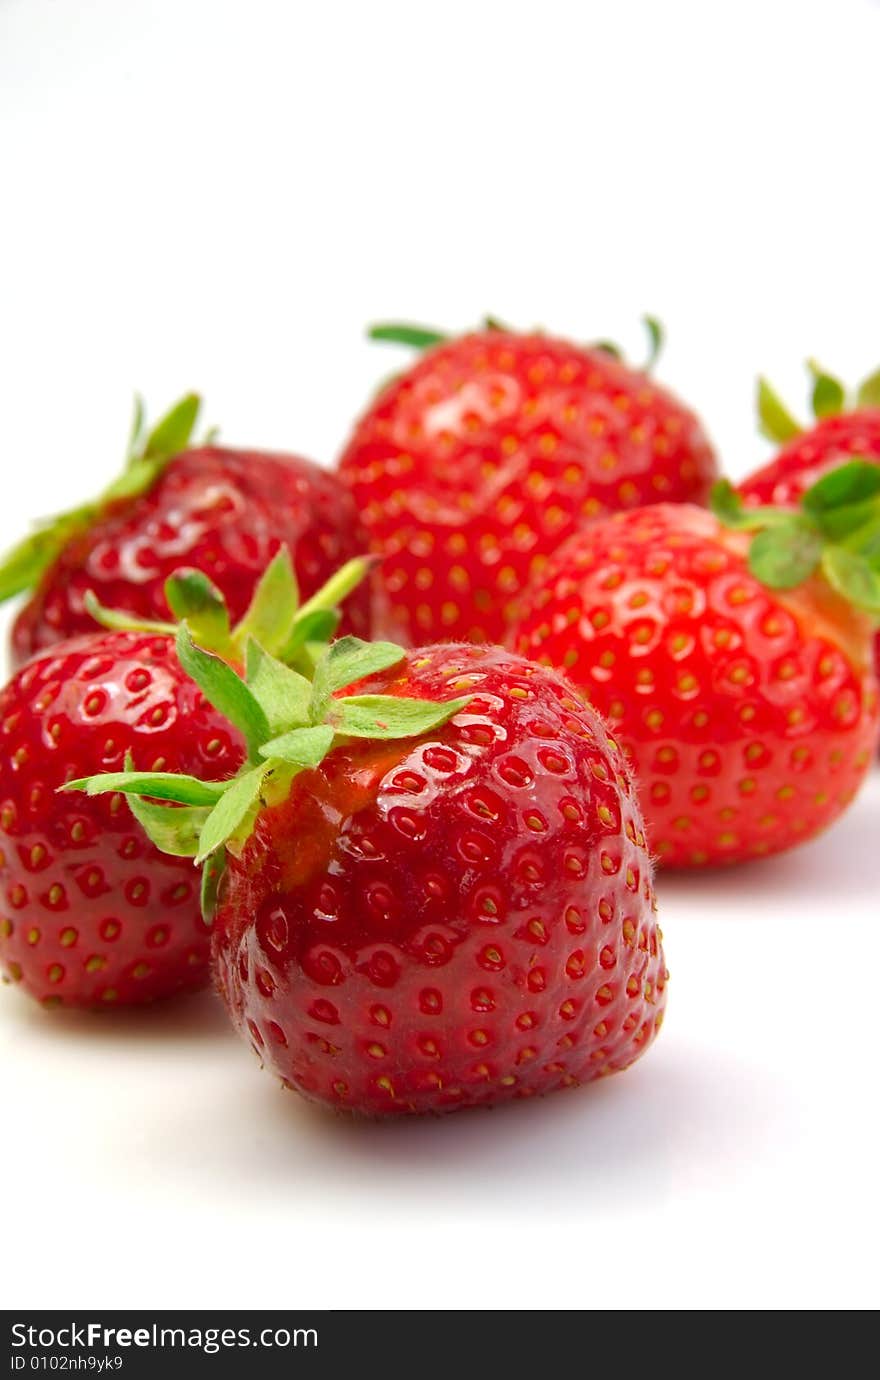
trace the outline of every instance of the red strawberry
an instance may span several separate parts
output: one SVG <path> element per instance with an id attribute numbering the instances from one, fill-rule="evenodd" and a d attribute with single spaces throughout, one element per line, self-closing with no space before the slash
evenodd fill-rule
<path id="1" fill-rule="evenodd" d="M 56 794 L 58 787 L 100 764 L 107 770 L 123 768 L 127 754 L 141 771 L 206 772 L 219 779 L 231 775 L 243 760 L 240 738 L 181 669 L 172 637 L 145 633 L 99 631 L 62 644 L 34 658 L 0 694 L 0 959 L 7 975 L 43 1002 L 90 1006 L 105 1003 L 138 1003 L 206 984 L 208 967 L 208 933 L 200 916 L 198 880 L 189 858 L 165 856 L 151 843 L 118 794 L 96 799 Z"/>
<path id="2" fill-rule="evenodd" d="M 342 562 L 366 549 L 353 500 L 335 476 L 298 457 L 206 446 L 187 451 L 199 401 L 189 397 L 164 419 L 133 456 L 126 471 L 101 500 L 55 521 L 22 544 L 0 567 L 0 598 L 37 586 L 13 625 L 13 652 L 18 664 L 38 649 L 95 627 L 83 603 L 86 592 L 93 589 L 102 603 L 147 619 L 168 618 L 163 586 L 170 573 L 185 563 L 206 571 L 227 598 L 233 617 L 242 615 L 260 574 L 283 543 L 294 552 L 296 572 L 303 592 L 310 596 Z M 364 586 L 347 605 L 345 627 L 360 634 L 370 630 L 369 595 Z"/>
<path id="3" fill-rule="evenodd" d="M 374 1114 L 438 1111 L 497 1102 L 585 1082 L 629 1065 L 648 1045 L 662 1022 L 667 974 L 653 911 L 652 879 L 639 810 L 625 763 L 597 716 L 560 677 L 498 649 L 443 644 L 404 655 L 400 648 L 343 638 L 317 663 L 313 682 L 286 680 L 278 663 L 252 652 L 235 717 L 253 722 L 263 706 L 274 739 L 256 751 L 202 830 L 199 854 L 217 857 L 224 839 L 231 838 L 215 921 L 213 947 L 218 985 L 234 1021 L 284 1084 L 334 1107 Z M 210 686 L 211 659 L 192 664 L 192 646 L 186 654 L 205 687 Z M 135 776 L 128 790 L 151 789 Z M 101 776 L 81 785 L 101 790 Z"/>
<path id="4" fill-rule="evenodd" d="M 431 344 L 414 366 L 387 385 L 359 422 L 340 461 L 340 472 L 351 488 L 376 550 L 387 556 L 382 570 L 387 597 L 402 636 L 413 642 L 433 638 L 500 639 L 523 588 L 561 543 L 587 522 L 615 510 L 662 500 L 704 502 L 717 469 L 714 455 L 696 416 L 644 373 L 627 367 L 605 349 L 583 347 L 539 334 L 519 335 L 505 329 L 485 330 L 453 340 L 398 328 L 379 328 L 377 335 Z"/>
<path id="5" fill-rule="evenodd" d="M 662 505 L 614 517 L 578 535 L 562 549 L 530 597 L 510 640 L 520 651 L 565 670 L 609 722 L 634 762 L 653 850 L 665 865 L 690 866 L 740 861 L 786 849 L 821 831 L 847 806 L 866 774 L 878 733 L 878 693 L 870 662 L 870 619 L 849 601 L 871 582 L 856 558 L 826 537 L 836 521 L 845 524 L 854 511 L 845 503 L 819 504 L 820 494 L 853 470 L 880 480 L 880 472 L 857 464 L 837 471 L 812 492 L 812 510 L 796 514 L 747 514 L 724 489 L 718 499 L 732 523 L 765 527 L 752 541 L 741 531 L 727 530 L 715 516 L 690 505 Z M 871 597 L 880 600 L 879 581 Z"/>
<path id="6" fill-rule="evenodd" d="M 139 1003 L 206 983 L 208 943 L 187 837 L 193 840 L 219 794 L 192 780 L 195 772 L 226 781 L 242 763 L 249 724 L 233 727 L 183 669 L 172 634 L 160 625 L 129 630 L 97 630 L 36 655 L 0 694 L 0 958 L 9 976 L 40 1000 L 74 1005 Z M 338 622 L 336 606 L 365 574 L 367 562 L 351 562 L 299 609 L 290 556 L 284 548 L 265 571 L 243 620 L 233 628 L 223 598 L 200 571 L 179 571 L 166 585 L 167 602 L 226 660 L 241 663 L 248 639 L 255 636 L 290 662 L 310 665 L 311 638 L 330 635 Z M 56 792 L 98 763 L 106 769 L 152 773 L 153 797 L 167 797 L 169 771 L 190 782 L 186 809 L 174 811 L 147 801 L 126 809 L 120 794 L 94 800 Z M 218 659 L 212 659 L 215 691 L 225 676 L 237 684 L 236 674 Z M 96 615 L 114 624 L 120 617 L 89 603 Z M 169 855 L 167 824 L 175 826 Z"/>
<path id="7" fill-rule="evenodd" d="M 817 418 L 815 424 L 803 430 L 764 381 L 759 384 L 759 412 L 764 433 L 771 439 L 782 443 L 781 448 L 770 462 L 751 475 L 738 488 L 747 505 L 770 504 L 785 507 L 795 507 L 809 487 L 835 466 L 855 457 L 880 465 L 880 371 L 870 376 L 856 390 L 850 410 L 843 410 L 847 401 L 844 388 L 835 380 L 812 365 L 814 377 L 813 400 Z M 875 642 L 875 662 L 880 670 L 880 636 L 878 632 Z"/>

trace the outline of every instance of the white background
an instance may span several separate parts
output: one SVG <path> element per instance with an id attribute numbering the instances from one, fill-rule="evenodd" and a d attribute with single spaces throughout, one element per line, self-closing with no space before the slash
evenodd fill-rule
<path id="1" fill-rule="evenodd" d="M 228 440 L 296 449 L 330 462 L 357 410 L 399 356 L 363 342 L 364 322 L 401 315 L 456 329 L 490 312 L 585 339 L 611 335 L 638 351 L 640 312 L 661 314 L 671 333 L 659 374 L 699 407 L 735 476 L 763 455 L 752 426 L 752 379 L 760 367 L 803 403 L 802 357 L 812 352 L 853 379 L 879 364 L 877 113 L 880 6 L 867 0 L 739 0 L 738 4 L 455 0 L 441 4 L 195 0 L 0 0 L 0 539 L 104 482 L 120 455 L 135 387 L 158 406 L 197 386 Z M 661 880 L 662 915 L 672 976 L 668 1022 L 654 1050 L 625 1077 L 534 1105 L 407 1125 L 349 1125 L 276 1090 L 209 997 L 154 1016 L 57 1017 L 2 989 L 3 1235 L 0 1292 L 6 1307 L 267 1306 L 538 1308 L 868 1307 L 877 1305 L 877 989 L 880 781 L 876 779 L 845 821 L 803 852 L 720 876 Z"/>

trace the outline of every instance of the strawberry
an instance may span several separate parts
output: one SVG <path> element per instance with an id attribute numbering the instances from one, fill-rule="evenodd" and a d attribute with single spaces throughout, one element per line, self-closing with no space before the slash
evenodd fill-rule
<path id="1" fill-rule="evenodd" d="M 739 491 L 747 505 L 770 504 L 788 507 L 796 506 L 808 488 L 832 468 L 854 457 L 880 465 L 880 369 L 866 378 L 849 398 L 840 382 L 811 362 L 810 367 L 813 377 L 812 396 L 815 424 L 803 430 L 765 380 L 759 380 L 758 399 L 759 417 L 764 435 L 782 445 L 774 458 L 739 485 Z M 875 664 L 880 670 L 880 635 L 879 631 L 875 640 Z"/>
<path id="2" fill-rule="evenodd" d="M 388 384 L 358 423 L 339 462 L 339 472 L 351 488 L 376 550 L 385 556 L 382 583 L 400 636 L 410 642 L 434 638 L 501 639 L 521 592 L 565 539 L 589 521 L 615 510 L 662 500 L 704 502 L 717 469 L 714 454 L 696 416 L 643 372 L 627 367 L 605 347 L 586 348 L 536 333 L 523 335 L 494 326 L 453 340 L 405 327 L 375 328 L 374 336 L 427 346 L 414 366 Z M 656 322 L 648 322 L 658 344 Z"/>
<path id="3" fill-rule="evenodd" d="M 205 984 L 208 970 L 208 934 L 201 920 L 197 879 L 188 858 L 166 856 L 148 840 L 119 795 L 93 799 L 56 794 L 57 788 L 100 762 L 105 768 L 122 767 L 127 757 L 141 770 L 208 771 L 219 778 L 231 775 L 242 761 L 241 740 L 180 668 L 172 637 L 141 632 L 98 631 L 57 645 L 33 658 L 0 693 L 2 748 L 0 766 L 0 959 L 8 977 L 44 1003 L 84 1006 L 138 1003 Z"/>
<path id="4" fill-rule="evenodd" d="M 628 1066 L 649 1045 L 662 1020 L 667 977 L 639 808 L 625 762 L 597 716 L 562 678 L 498 648 L 438 644 L 405 654 L 399 646 L 341 638 L 318 658 L 311 679 L 291 673 L 252 642 L 247 653 L 247 684 L 194 645 L 185 626 L 179 635 L 180 654 L 208 696 L 223 703 L 249 739 L 249 761 L 205 818 L 191 851 L 206 862 L 206 904 L 214 911 L 212 947 L 217 983 L 235 1024 L 283 1084 L 332 1107 L 376 1115 L 441 1111 L 521 1097 L 581 1083 Z M 126 773 L 73 782 L 69 788 L 154 793 L 150 778 Z M 176 799 L 191 809 L 205 783 L 181 777 Z M 166 846 L 176 811 L 154 805 Z"/>
<path id="5" fill-rule="evenodd" d="M 878 731 L 878 691 L 871 664 L 871 617 L 880 612 L 880 580 L 874 548 L 879 520 L 880 469 L 854 462 L 831 473 L 807 492 L 799 512 L 745 508 L 727 485 L 718 486 L 715 502 L 719 517 L 691 505 L 661 505 L 615 516 L 577 535 L 561 550 L 531 594 L 510 639 L 519 651 L 565 670 L 609 722 L 631 758 L 640 785 L 652 850 L 665 865 L 688 867 L 739 861 L 781 851 L 809 838 L 832 822 L 849 803 L 867 772 Z"/>
<path id="6" fill-rule="evenodd" d="M 38 650 L 95 627 L 83 601 L 91 589 L 102 603 L 147 619 L 168 618 L 163 586 L 168 576 L 185 563 L 204 570 L 225 595 L 233 618 L 242 616 L 261 572 L 283 543 L 294 551 L 297 577 L 305 595 L 313 594 L 345 559 L 357 556 L 367 544 L 359 532 L 355 503 L 335 476 L 298 457 L 204 446 L 188 450 L 200 401 L 189 394 L 144 438 L 141 418 L 137 419 L 127 467 L 101 498 L 45 525 L 8 555 L 0 567 L 0 599 L 27 590 L 35 590 L 15 621 L 11 640 L 17 665 Z M 370 595 L 364 586 L 346 606 L 346 628 L 361 634 L 370 630 Z"/>
<path id="7" fill-rule="evenodd" d="M 180 664 L 175 647 L 175 628 L 162 626 L 94 631 L 37 654 L 0 693 L 0 957 L 8 977 L 44 1003 L 81 1006 L 140 1003 L 203 985 L 207 981 L 209 937 L 201 916 L 197 881 L 189 856 L 158 851 L 118 794 L 91 799 L 56 793 L 66 782 L 99 764 L 107 768 L 129 766 L 143 772 L 207 772 L 222 780 L 233 774 L 244 758 L 241 734 L 212 706 Z M 181 571 L 167 583 L 168 604 L 187 614 L 203 639 L 238 661 L 245 639 L 257 630 L 271 642 L 270 617 L 277 628 L 276 649 L 293 661 L 303 654 L 307 636 L 335 626 L 334 606 L 364 569 L 348 567 L 300 610 L 296 609 L 290 560 L 283 550 L 271 564 L 242 623 L 233 630 L 221 597 L 200 572 Z M 119 619 L 89 603 L 96 613 L 112 623 Z M 187 821 L 185 812 L 174 818 L 179 833 Z M 168 789 L 152 777 L 156 796 Z"/>

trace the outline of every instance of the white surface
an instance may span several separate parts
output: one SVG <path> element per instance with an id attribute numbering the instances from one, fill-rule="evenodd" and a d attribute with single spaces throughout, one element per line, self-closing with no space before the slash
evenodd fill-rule
<path id="1" fill-rule="evenodd" d="M 135 386 L 159 406 L 186 387 L 201 387 L 227 438 L 332 457 L 352 416 L 397 357 L 362 342 L 363 322 L 399 314 L 455 328 L 489 311 L 584 338 L 615 335 L 638 349 L 638 313 L 656 311 L 671 329 L 660 375 L 699 406 L 735 475 L 759 458 L 751 417 L 752 376 L 760 367 L 802 399 L 801 357 L 811 351 L 853 378 L 878 364 L 876 81 L 880 7 L 865 0 L 730 5 L 450 1 L 440 8 L 382 1 L 314 6 L 259 0 L 7 0 L 0 4 L 0 174 L 7 204 L 0 226 L 1 541 L 12 540 L 24 518 L 74 499 L 107 476 L 121 447 Z M 5 1306 L 860 1307 L 877 1305 L 876 1014 L 880 785 L 877 778 L 849 816 L 815 846 L 734 874 L 661 882 L 662 919 L 673 977 L 668 1020 L 656 1047 L 632 1072 L 597 1087 L 514 1109 L 412 1125 L 350 1126 L 277 1091 L 208 997 L 163 1018 L 54 1019 L 4 988 L 0 1008 L 5 1114 L 1 1292 Z"/>

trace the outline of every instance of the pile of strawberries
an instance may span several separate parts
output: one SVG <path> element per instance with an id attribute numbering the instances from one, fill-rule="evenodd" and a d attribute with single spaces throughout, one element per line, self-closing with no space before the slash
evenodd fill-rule
<path id="1" fill-rule="evenodd" d="M 663 1020 L 668 976 L 656 914 L 654 870 L 745 863 L 808 841 L 848 807 L 876 757 L 880 720 L 873 638 L 880 610 L 880 374 L 849 398 L 837 381 L 812 365 L 815 423 L 802 430 L 765 382 L 758 390 L 762 425 L 782 449 L 738 490 L 718 477 L 715 454 L 695 414 L 607 344 L 586 347 L 489 323 L 461 339 L 397 325 L 373 333 L 417 348 L 416 362 L 386 385 L 358 422 L 334 471 L 291 455 L 234 450 L 194 439 L 200 402 L 190 394 L 148 432 L 139 406 L 123 472 L 99 497 L 35 529 L 0 563 L 0 598 L 26 595 L 11 633 L 15 673 L 0 695 L 0 961 L 6 978 L 49 1008 L 136 1005 L 214 984 L 236 1026 L 285 1085 L 333 1107 L 377 1115 L 453 1110 L 577 1085 L 627 1067 L 650 1045 Z"/>

